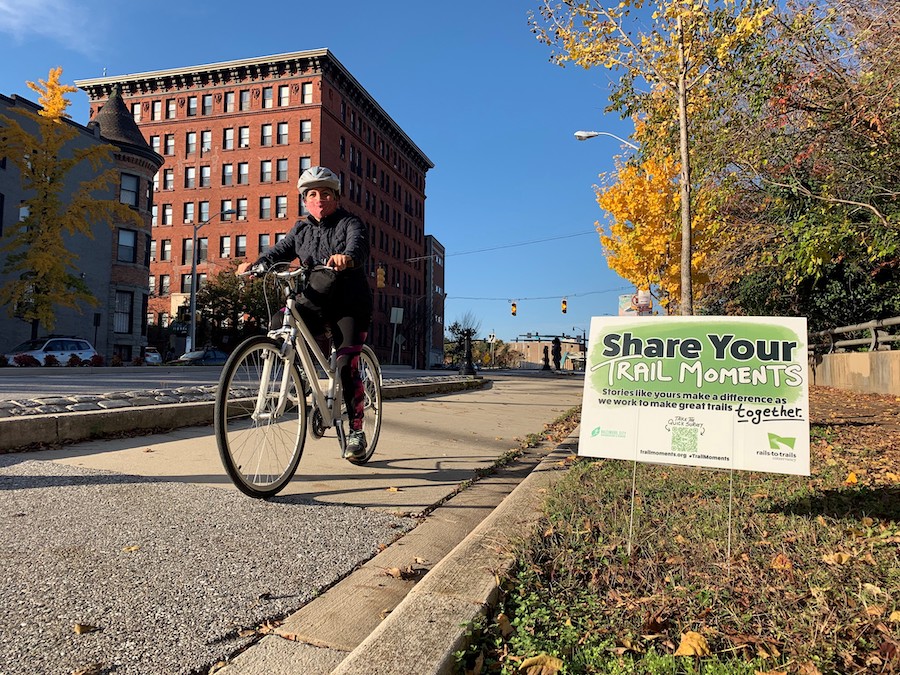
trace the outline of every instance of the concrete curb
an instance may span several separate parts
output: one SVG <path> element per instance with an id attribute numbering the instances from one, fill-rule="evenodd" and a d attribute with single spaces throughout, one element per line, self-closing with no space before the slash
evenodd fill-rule
<path id="1" fill-rule="evenodd" d="M 212 424 L 214 414 L 214 401 L 134 406 L 104 410 L 13 417 L 0 420 L 0 453 L 26 450 L 33 447 L 68 444 L 80 441 L 113 437 L 121 434 L 138 432 L 165 431 L 183 427 Z M 389 399 L 445 393 L 481 388 L 490 381 L 480 378 L 462 380 L 415 382 L 404 384 L 386 384 L 383 389 L 383 399 Z"/>
<path id="2" fill-rule="evenodd" d="M 564 457 L 578 450 L 578 428 L 559 444 L 503 501 L 490 515 L 427 574 L 376 629 L 332 671 L 332 675 L 394 675 L 398 673 L 449 675 L 455 671 L 456 662 L 454 654 L 465 647 L 467 626 L 481 616 L 486 615 L 498 598 L 498 583 L 514 562 L 512 546 L 516 539 L 529 533 L 537 521 L 546 491 L 558 480 L 560 470 L 565 466 Z"/>

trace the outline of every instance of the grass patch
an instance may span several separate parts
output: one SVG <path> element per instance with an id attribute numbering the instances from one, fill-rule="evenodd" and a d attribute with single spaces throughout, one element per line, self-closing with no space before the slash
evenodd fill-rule
<path id="1" fill-rule="evenodd" d="M 821 425 L 812 428 L 812 477 L 734 472 L 732 483 L 728 472 L 638 463 L 633 535 L 629 554 L 629 527 L 633 463 L 623 461 L 579 459 L 547 496 L 543 515 L 531 538 L 520 543 L 513 571 L 502 583 L 500 600 L 490 620 L 470 628 L 476 638 L 466 652 L 458 654 L 458 671 L 498 673 L 537 672 L 545 673 L 761 674 L 900 673 L 900 490 L 897 473 L 900 446 L 860 447 L 852 431 Z M 708 656 L 675 656 L 688 630 L 702 636 Z M 525 659 L 543 654 L 560 659 L 542 670 L 519 669 Z M 729 492 L 733 491 L 730 555 L 728 519 Z"/>

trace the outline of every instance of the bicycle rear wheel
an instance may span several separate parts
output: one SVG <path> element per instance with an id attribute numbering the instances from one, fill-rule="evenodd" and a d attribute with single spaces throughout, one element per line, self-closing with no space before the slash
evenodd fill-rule
<path id="1" fill-rule="evenodd" d="M 363 430 L 366 436 L 367 444 L 365 455 L 357 459 L 347 458 L 352 464 L 362 465 L 369 461 L 374 452 L 379 438 L 382 419 L 382 376 L 379 363 L 374 352 L 365 344 L 359 358 L 359 368 L 365 394 L 363 417 Z"/>
<path id="2" fill-rule="evenodd" d="M 246 340 L 232 354 L 224 366 L 216 396 L 214 424 L 219 453 L 225 469 L 238 489 L 248 496 L 259 498 L 276 495 L 291 480 L 301 459 L 307 424 L 307 410 L 301 373 L 295 364 L 284 360 L 280 353 L 281 343 L 267 337 L 258 336 Z M 283 379 L 286 383 L 284 398 L 280 397 Z"/>

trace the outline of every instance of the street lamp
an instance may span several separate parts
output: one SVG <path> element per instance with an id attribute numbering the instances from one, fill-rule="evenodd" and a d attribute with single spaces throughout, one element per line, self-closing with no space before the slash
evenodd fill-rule
<path id="1" fill-rule="evenodd" d="M 204 221 L 198 224 L 193 224 L 192 251 L 191 284 L 190 291 L 190 330 L 186 347 L 186 352 L 193 351 L 196 335 L 196 302 L 197 268 L 197 234 L 200 229 L 217 217 L 224 215 L 231 215 L 237 212 L 235 209 L 226 209 L 208 218 Z"/>
<path id="2" fill-rule="evenodd" d="M 639 146 L 609 132 L 599 131 L 576 131 L 574 134 L 575 138 L 580 141 L 584 141 L 601 135 L 608 136 L 620 141 L 627 146 L 635 150 L 639 150 Z"/>

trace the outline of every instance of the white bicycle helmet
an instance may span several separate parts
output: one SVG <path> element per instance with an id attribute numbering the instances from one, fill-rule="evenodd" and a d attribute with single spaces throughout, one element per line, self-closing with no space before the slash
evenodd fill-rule
<path id="1" fill-rule="evenodd" d="M 341 183 L 339 177 L 328 168 L 321 166 L 314 166 L 305 170 L 298 179 L 297 188 L 301 196 L 305 196 L 306 191 L 313 188 L 324 187 L 332 189 L 336 196 L 340 196 L 341 188 Z"/>

